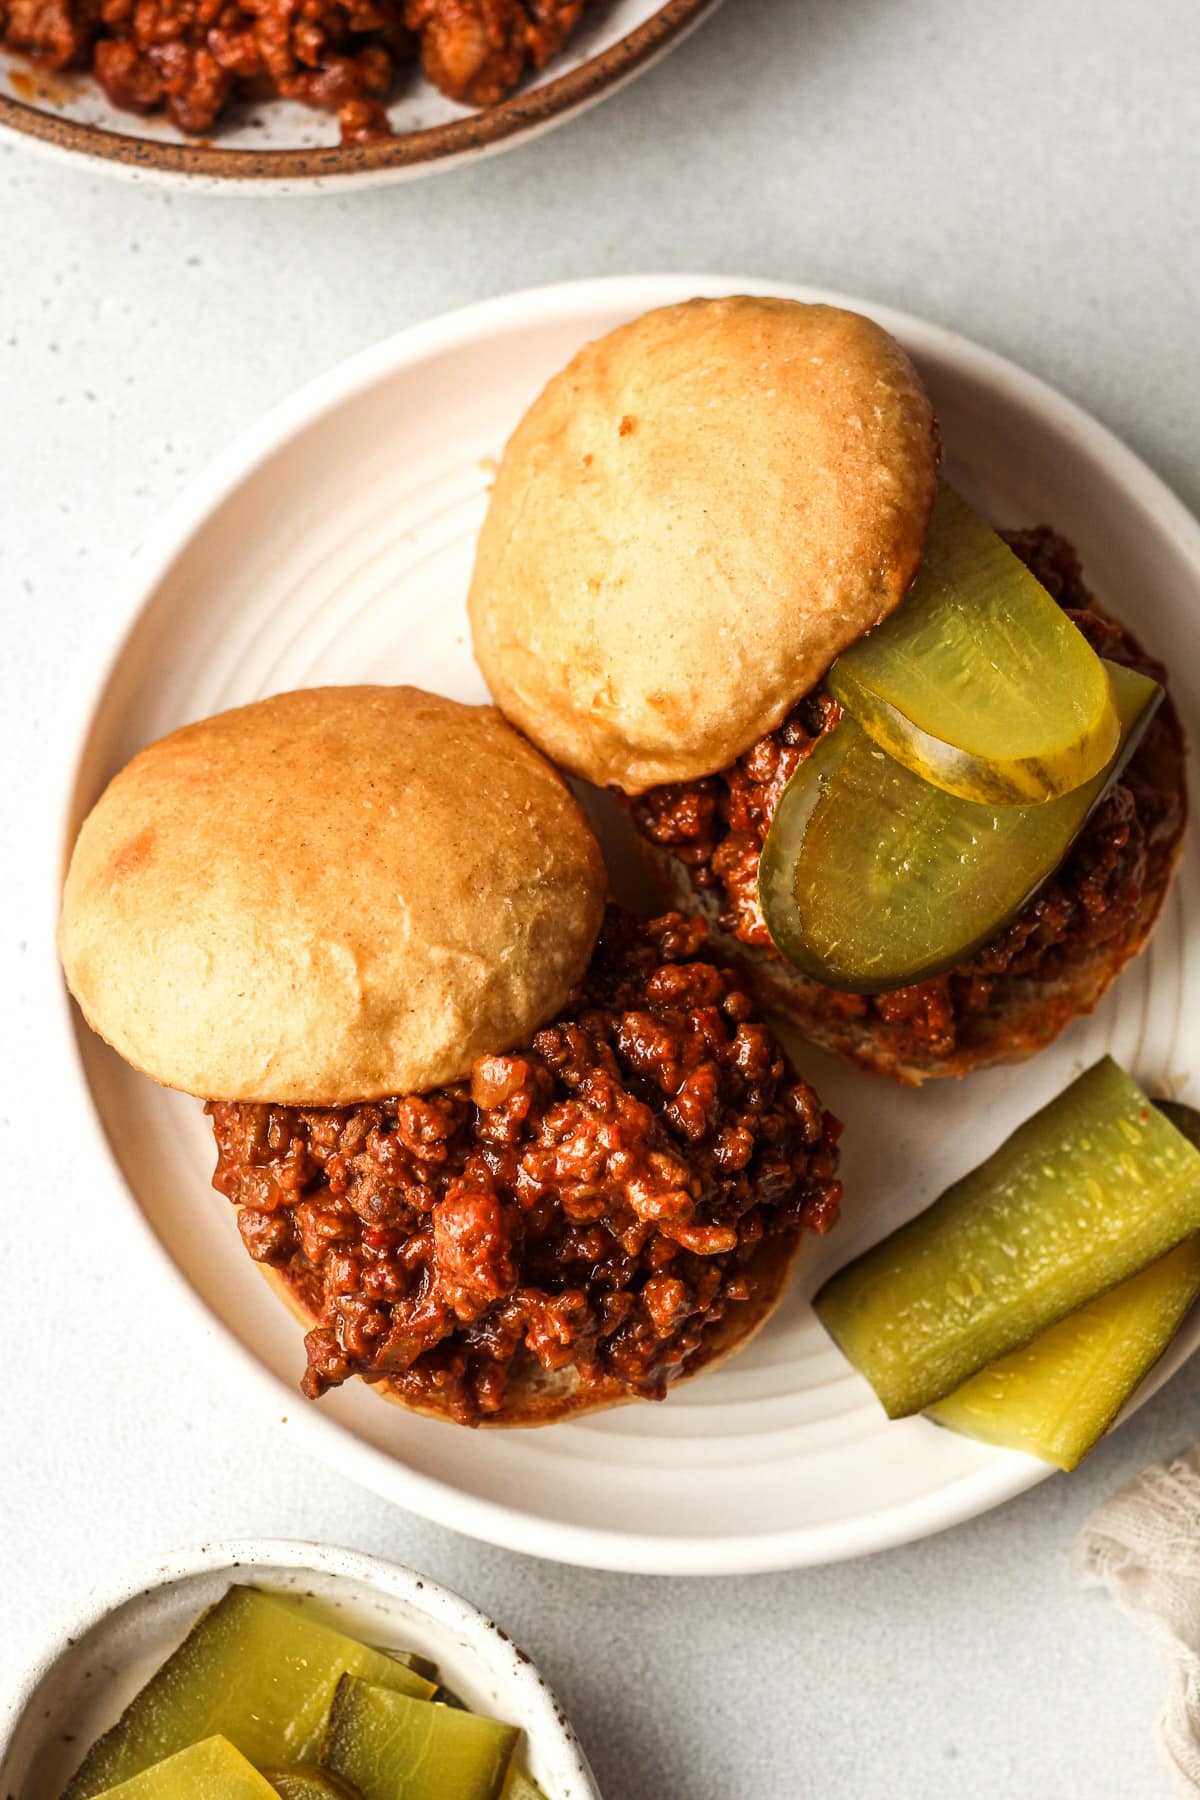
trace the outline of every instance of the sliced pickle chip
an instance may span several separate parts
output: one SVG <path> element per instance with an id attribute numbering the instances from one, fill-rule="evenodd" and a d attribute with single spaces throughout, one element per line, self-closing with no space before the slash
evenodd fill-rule
<path id="1" fill-rule="evenodd" d="M 1015 1131 L 984 1163 L 946 1190 L 930 1208 L 833 1276 L 816 1295 L 814 1310 L 852 1364 L 864 1374 L 892 1418 L 932 1408 L 977 1373 L 1200 1232 L 1200 1152 L 1110 1058 L 1104 1058 Z"/>
<path id="2" fill-rule="evenodd" d="M 281 1800 L 362 1800 L 358 1790 L 340 1777 L 315 1765 L 294 1765 L 285 1767 L 269 1766 L 261 1771 Z"/>
<path id="3" fill-rule="evenodd" d="M 514 1765 L 510 1770 L 502 1795 L 501 1800 L 546 1800 L 546 1796 L 538 1784 L 527 1774 Z"/>
<path id="4" fill-rule="evenodd" d="M 399 1663 L 422 1679 L 425 1688 L 431 1695 L 436 1691 L 438 1680 L 437 1664 L 420 1653 L 388 1646 L 363 1644 L 359 1647 L 386 1659 L 387 1664 Z M 273 1591 L 269 1596 L 272 1605 L 288 1610 L 308 1623 L 314 1622 L 323 1623 L 323 1615 L 318 1611 L 314 1611 L 313 1597 L 291 1592 Z M 351 1638 L 348 1642 L 358 1644 L 359 1640 Z M 402 1691 L 410 1691 L 406 1686 Z"/>
<path id="5" fill-rule="evenodd" d="M 1092 782 L 1038 807 L 985 807 L 944 792 L 886 755 L 854 721 L 844 717 L 795 771 L 777 807 L 760 860 L 759 895 L 764 921 L 779 952 L 812 978 L 831 988 L 868 994 L 911 985 L 954 967 L 1000 932 L 1060 865 L 1092 810 L 1132 756 L 1163 694 L 1159 685 L 1134 670 L 1107 664 L 1122 723 L 1118 754 Z"/>
<path id="6" fill-rule="evenodd" d="M 293 1603 L 249 1587 L 235 1586 L 197 1622 L 180 1646 L 128 1706 L 115 1727 L 93 1746 L 62 1800 L 87 1800 L 213 1733 L 224 1735 L 255 1766 L 315 1761 L 337 1682 L 349 1671 L 423 1701 L 434 1693 L 434 1686 L 401 1663 L 340 1633 Z"/>
<path id="7" fill-rule="evenodd" d="M 214 1736 L 186 1748 L 114 1787 L 104 1790 L 103 1800 L 277 1800 L 276 1792 L 262 1774 L 224 1737 Z"/>
<path id="8" fill-rule="evenodd" d="M 1103 1437 L 1125 1403 L 1169 1345 L 1200 1292 L 1200 1238 L 1190 1238 L 1144 1270 L 1043 1331 L 1026 1346 L 987 1366 L 928 1412 L 931 1420 L 999 1447 L 1020 1450 L 1067 1470 L 1075 1468 Z"/>
<path id="9" fill-rule="evenodd" d="M 940 485 L 921 568 L 901 607 L 837 659 L 826 681 L 837 700 L 889 754 L 925 779 L 967 800 L 1001 806 L 1039 804 L 1069 792 L 1098 775 L 1115 753 L 1119 732 L 1117 710 L 1103 664 L 1077 628 L 997 534 L 950 487 Z"/>
<path id="10" fill-rule="evenodd" d="M 365 1800 L 499 1800 L 520 1733 L 516 1728 L 466 1712 L 417 1700 L 348 1675 L 339 1684 L 330 1715 L 321 1757 L 322 1765 L 353 1783 Z"/>

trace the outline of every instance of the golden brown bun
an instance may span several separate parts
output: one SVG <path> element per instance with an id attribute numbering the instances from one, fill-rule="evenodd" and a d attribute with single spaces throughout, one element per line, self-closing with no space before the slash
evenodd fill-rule
<path id="1" fill-rule="evenodd" d="M 789 1234 L 773 1236 L 760 1245 L 744 1270 L 752 1292 L 747 1300 L 730 1303 L 724 1316 L 707 1328 L 700 1346 L 671 1384 L 670 1393 L 681 1383 L 715 1367 L 750 1341 L 767 1321 L 785 1291 L 804 1235 L 798 1228 Z M 534 1427 L 574 1419 L 632 1401 L 635 1397 L 611 1379 L 582 1389 L 572 1366 L 551 1373 L 530 1354 L 515 1370 L 508 1385 L 503 1411 L 480 1422 L 486 1428 Z M 263 1274 L 307 1331 L 319 1322 L 306 1282 L 290 1273 L 260 1264 Z M 432 1401 L 420 1404 L 397 1392 L 389 1383 L 369 1384 L 384 1399 L 425 1416 L 449 1420 L 452 1414 Z"/>
<path id="2" fill-rule="evenodd" d="M 469 602 L 475 653 L 501 710 L 561 765 L 595 783 L 636 793 L 660 783 L 698 778 L 727 765 L 780 720 L 844 649 L 898 606 L 919 565 L 934 495 L 939 446 L 931 404 L 906 354 L 888 334 L 860 314 L 762 297 L 692 301 L 651 312 L 585 348 L 548 384 L 507 443 L 480 540 Z"/>
<path id="3" fill-rule="evenodd" d="M 338 1105 L 429 1088 L 467 1075 L 476 1056 L 521 1043 L 562 1005 L 590 959 L 602 917 L 606 879 L 598 846 L 575 799 L 555 771 L 489 707 L 467 707 L 411 688 L 342 687 L 285 694 L 190 725 L 143 750 L 112 782 L 80 830 L 65 887 L 58 941 L 67 979 L 90 1024 L 130 1062 L 164 1084 L 210 1099 Z"/>
<path id="4" fill-rule="evenodd" d="M 1046 1048 L 1075 1017 L 1091 1012 L 1127 964 L 1142 950 L 1152 934 L 1182 853 L 1186 827 L 1186 740 L 1169 695 L 1161 704 L 1156 729 L 1137 754 L 1137 766 L 1155 786 L 1184 798 L 1176 831 L 1152 846 L 1140 907 L 1127 932 L 1120 938 L 1082 952 L 1067 974 L 1052 982 L 1013 977 L 996 979 L 987 1011 L 959 1018 L 956 1049 L 949 1057 L 899 1058 L 871 1017 L 866 1020 L 844 1017 L 829 991 L 791 966 L 721 931 L 715 920 L 720 906 L 711 893 L 694 887 L 684 866 L 639 837 L 639 842 L 664 903 L 705 912 L 716 952 L 742 969 L 760 1003 L 814 1044 L 863 1069 L 915 1087 L 934 1077 L 961 1077 L 979 1068 L 1021 1061 Z"/>

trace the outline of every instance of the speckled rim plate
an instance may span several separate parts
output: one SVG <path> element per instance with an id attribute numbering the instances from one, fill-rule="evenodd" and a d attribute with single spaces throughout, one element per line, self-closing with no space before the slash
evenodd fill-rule
<path id="1" fill-rule="evenodd" d="M 306 1448 L 371 1489 L 438 1522 L 515 1550 L 580 1564 L 651 1573 L 736 1573 L 833 1561 L 909 1541 L 975 1515 L 1046 1478 L 1044 1465 L 962 1439 L 918 1419 L 891 1423 L 818 1326 L 807 1301 L 823 1275 L 918 1209 L 1094 1058 L 1108 1050 L 1156 1090 L 1188 1095 L 1187 1071 L 1200 1067 L 1200 868 L 1193 843 L 1153 944 L 1098 1009 L 1034 1062 L 906 1092 L 803 1049 L 799 1063 L 843 1120 L 848 1207 L 840 1229 L 808 1250 L 785 1302 L 754 1344 L 659 1407 L 633 1406 L 541 1431 L 470 1433 L 382 1405 L 357 1383 L 310 1405 L 294 1391 L 300 1356 L 294 1324 L 268 1293 L 207 1188 L 213 1154 L 197 1105 L 139 1078 L 76 1023 L 50 961 L 75 1116 L 179 1296 L 181 1323 L 216 1331 L 268 1422 L 285 1415 Z M 577 343 L 651 306 L 691 295 L 753 290 L 860 306 L 897 335 L 919 362 L 942 418 L 952 476 L 1003 524 L 1050 517 L 1080 545 L 1099 592 L 1171 657 L 1175 695 L 1186 720 L 1200 719 L 1200 528 L 1162 483 L 1103 427 L 1042 382 L 952 333 L 895 311 L 836 295 L 737 278 L 688 275 L 613 278 L 509 295 L 402 332 L 306 385 L 224 451 L 169 510 L 142 550 L 72 710 L 78 736 L 65 749 L 58 842 L 48 852 L 48 917 L 77 819 L 107 777 L 140 743 L 188 717 L 311 680 L 409 679 L 468 700 L 484 694 L 467 645 L 462 599 L 493 458 L 525 403 Z M 1200 1342 L 1200 1319 L 1192 1320 L 1139 1398 L 1153 1391 Z"/>
<path id="2" fill-rule="evenodd" d="M 430 174 L 538 135 L 611 94 L 661 58 L 720 4 L 720 0 L 667 0 L 650 18 L 585 62 L 560 75 L 529 83 L 498 105 L 424 129 L 401 132 L 387 140 L 360 145 L 270 150 L 232 149 L 205 142 L 173 142 L 81 122 L 9 95 L 0 94 L 0 126 L 77 161 L 80 157 L 142 180 L 182 179 L 241 193 L 337 190 Z"/>
<path id="3" fill-rule="evenodd" d="M 533 1661 L 493 1621 L 457 1594 L 410 1568 L 354 1550 L 316 1543 L 258 1538 L 216 1542 L 167 1554 L 95 1590 L 56 1627 L 16 1691 L 0 1700 L 0 1792 L 9 1800 L 41 1800 L 69 1780 L 84 1748 L 104 1731 L 207 1607 L 237 1582 L 312 1598 L 364 1641 L 422 1652 L 436 1660 L 442 1677 L 472 1708 L 520 1726 L 525 1733 L 524 1759 L 552 1800 L 601 1800 L 599 1789 L 569 1722 Z"/>

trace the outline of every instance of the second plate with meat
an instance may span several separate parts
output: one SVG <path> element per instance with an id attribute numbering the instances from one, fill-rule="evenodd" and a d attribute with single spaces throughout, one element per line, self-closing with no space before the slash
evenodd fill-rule
<path id="1" fill-rule="evenodd" d="M 311 8 L 305 52 L 297 53 L 283 14 L 264 8 L 223 12 L 214 55 L 187 50 L 188 16 L 152 8 L 95 36 L 95 8 L 76 0 L 60 8 L 15 5 L 0 17 L 0 126 L 59 153 L 155 182 L 272 193 L 375 185 L 436 172 L 537 135 L 601 99 L 666 55 L 720 0 L 611 0 L 584 8 L 572 0 L 541 8 L 536 29 L 522 0 L 488 5 L 491 33 L 481 31 L 478 9 L 452 0 L 394 0 L 361 9 L 347 37 L 347 12 L 335 4 Z M 190 79 L 163 78 L 182 52 Z"/>
<path id="2" fill-rule="evenodd" d="M 660 1406 L 623 1407 L 535 1432 L 471 1432 L 387 1408 L 355 1384 L 307 1404 L 294 1395 L 304 1365 L 299 1333 L 245 1258 L 229 1207 L 210 1189 L 213 1143 L 198 1103 L 155 1089 L 89 1036 L 79 1038 L 87 1084 L 135 1206 L 196 1301 L 223 1326 L 262 1398 L 318 1453 L 399 1502 L 511 1547 L 607 1566 L 693 1573 L 782 1566 L 876 1549 L 965 1517 L 1040 1479 L 1038 1465 L 958 1439 L 919 1420 L 891 1426 L 816 1324 L 808 1300 L 824 1274 L 926 1203 L 1099 1053 L 1109 1050 L 1154 1090 L 1175 1084 L 1195 1055 L 1182 946 L 1197 879 L 1189 861 L 1152 946 L 1091 1018 L 1079 1021 L 1036 1062 L 908 1093 L 799 1046 L 798 1067 L 845 1123 L 845 1223 L 819 1244 L 808 1242 L 785 1301 L 755 1343 Z M 476 537 L 499 450 L 538 388 L 581 344 L 650 307 L 698 294 L 763 290 L 763 284 L 683 277 L 605 282 L 512 297 L 402 335 L 305 390 L 227 454 L 177 507 L 139 564 L 127 632 L 100 688 L 73 770 L 68 837 L 108 777 L 143 744 L 190 720 L 288 688 L 369 681 L 408 682 L 463 701 L 486 697 L 470 652 L 464 602 Z M 850 301 L 877 318 L 914 356 L 942 423 L 952 481 L 997 525 L 1054 524 L 1078 543 L 1094 587 L 1183 678 L 1173 689 L 1186 718 L 1193 702 L 1185 684 L 1200 647 L 1188 603 L 1199 565 L 1194 524 L 1142 466 L 1081 413 L 1007 365 L 921 323 Z"/>

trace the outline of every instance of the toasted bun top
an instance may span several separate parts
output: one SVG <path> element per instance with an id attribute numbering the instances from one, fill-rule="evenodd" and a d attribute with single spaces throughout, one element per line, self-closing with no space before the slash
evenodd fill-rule
<path id="1" fill-rule="evenodd" d="M 476 1056 L 517 1045 L 561 1007 L 589 960 L 601 922 L 606 882 L 599 848 L 576 801 L 555 771 L 490 708 L 465 706 L 409 688 L 343 687 L 288 693 L 185 727 L 142 751 L 112 782 L 82 827 L 66 880 L 58 943 L 70 986 L 89 1021 L 126 1059 L 162 1083 L 206 1098 L 336 1105 L 422 1090 L 465 1076 Z"/>
<path id="2" fill-rule="evenodd" d="M 469 604 L 476 655 L 500 708 L 559 763 L 596 783 L 638 792 L 660 782 L 698 778 L 727 765 L 779 722 L 842 650 L 897 607 L 918 568 L 934 497 L 939 445 L 930 402 L 905 352 L 873 321 L 841 309 L 766 298 L 695 299 L 649 313 L 583 349 L 534 402 L 506 447 L 479 545 Z"/>

